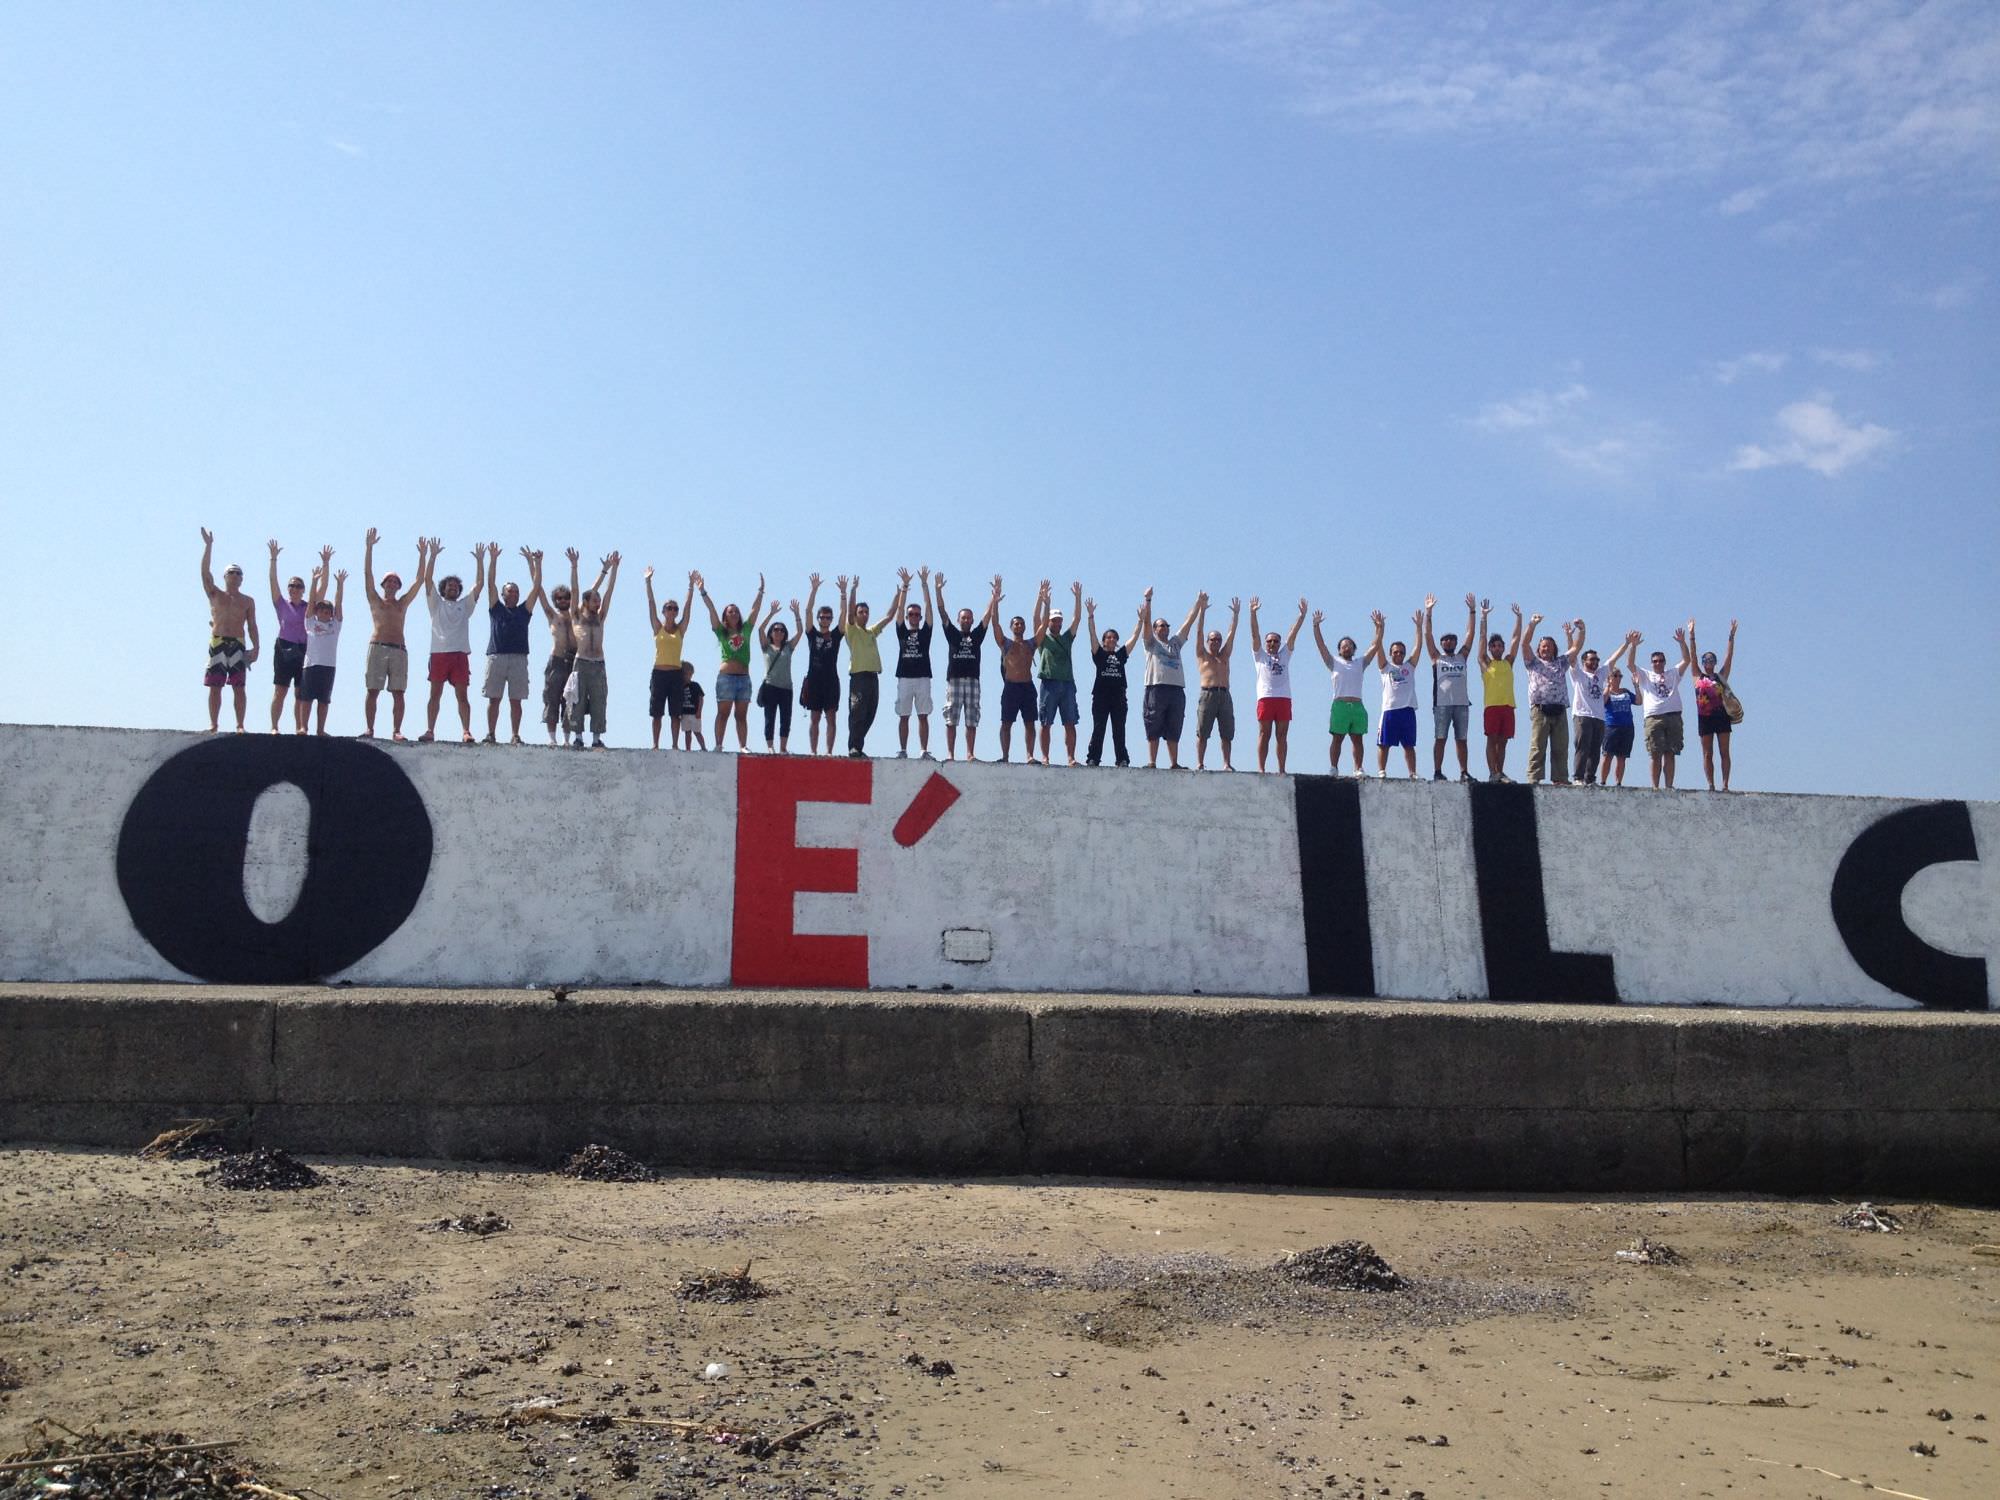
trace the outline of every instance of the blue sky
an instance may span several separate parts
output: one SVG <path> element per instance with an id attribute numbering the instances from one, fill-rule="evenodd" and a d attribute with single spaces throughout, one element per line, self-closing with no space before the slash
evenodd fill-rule
<path id="1" fill-rule="evenodd" d="M 260 580 L 268 535 L 299 565 L 324 540 L 354 569 L 370 523 L 407 573 L 419 532 L 438 533 L 467 573 L 475 540 L 626 554 L 611 648 L 613 743 L 643 739 L 648 642 L 638 568 L 705 569 L 719 598 L 747 601 L 760 567 L 789 599 L 811 570 L 860 572 L 879 609 L 899 564 L 940 566 L 974 605 L 997 570 L 1024 607 L 1038 578 L 1080 579 L 1122 630 L 1148 582 L 1177 616 L 1195 590 L 1315 603 L 1345 631 L 1471 590 L 1658 643 L 1691 613 L 1715 644 L 1739 616 L 1740 786 L 2000 798 L 1998 629 L 2000 10 L 1980 3 L 1386 6 L 1321 0 L 732 4 L 12 6 L 0 27 L 0 471 L 5 719 L 194 727 L 204 721 L 198 526 Z M 346 641 L 335 725 L 359 728 L 360 627 Z M 1322 725 L 1329 691 L 1319 668 L 1301 672 L 1301 720 Z M 1304 726 L 1295 765 L 1323 766 L 1323 736 Z"/>

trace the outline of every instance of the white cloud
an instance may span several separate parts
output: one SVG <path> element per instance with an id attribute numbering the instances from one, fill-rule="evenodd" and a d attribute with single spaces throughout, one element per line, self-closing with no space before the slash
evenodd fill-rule
<path id="1" fill-rule="evenodd" d="M 1754 211 L 1769 197 L 1769 189 L 1764 187 L 1740 189 L 1728 195 L 1717 206 L 1718 212 L 1725 216 L 1737 216 Z"/>
<path id="2" fill-rule="evenodd" d="M 1865 373 L 1874 370 L 1879 363 L 1879 356 L 1871 351 L 1860 349 L 1838 349 L 1822 347 L 1814 350 L 1814 357 L 1819 363 L 1848 371 Z"/>
<path id="3" fill-rule="evenodd" d="M 1970 270 L 1962 273 L 1921 296 L 1919 299 L 1937 311 L 1949 311 L 1965 306 L 1975 299 L 1983 289 L 1985 281 L 1983 273 Z"/>
<path id="4" fill-rule="evenodd" d="M 1627 478 L 1659 448 L 1660 432 L 1651 421 L 1615 419 L 1597 411 L 1589 387 L 1575 382 L 1558 389 L 1536 388 L 1484 405 L 1469 420 L 1480 432 L 1529 440 L 1542 453 L 1581 475 L 1598 480 L 1615 481 Z"/>
<path id="5" fill-rule="evenodd" d="M 1749 444 L 1739 447 L 1729 467 L 1736 471 L 1751 471 L 1798 465 L 1830 478 L 1888 448 L 1898 434 L 1875 423 L 1851 423 L 1837 413 L 1824 393 L 1785 406 L 1776 416 L 1777 437 L 1769 444 Z"/>
<path id="6" fill-rule="evenodd" d="M 325 144 L 337 153 L 351 157 L 360 157 L 366 155 L 365 148 L 352 142 L 334 138 L 327 138 Z"/>
<path id="7" fill-rule="evenodd" d="M 1714 378 L 1723 385 L 1733 384 L 1739 377 L 1748 372 L 1775 373 L 1782 370 L 1788 362 L 1789 356 L 1782 352 L 1753 351 L 1732 359 L 1717 361 L 1713 367 Z"/>
<path id="8" fill-rule="evenodd" d="M 1863 184 L 1990 189 L 2000 180 L 2000 7 L 1984 0 L 1779 0 L 1695 0 L 1682 5 L 1555 6 L 1523 0 L 1465 0 L 1449 6 L 1392 6 L 1380 0 L 1070 0 L 1114 32 L 1177 31 L 1283 78 L 1298 107 L 1348 129 L 1410 135 L 1458 134 L 1550 142 L 1587 156 L 1600 171 L 1636 181 L 1729 177 L 1756 182 L 1720 200 L 1723 214 L 1748 213 L 1778 187 L 1812 191 Z"/>
<path id="9" fill-rule="evenodd" d="M 1556 420 L 1563 412 L 1587 400 L 1590 392 L 1584 385 L 1574 383 L 1553 393 L 1542 388 L 1528 391 L 1510 399 L 1486 404 L 1472 419 L 1473 425 L 1486 432 L 1520 431 L 1546 427 Z"/>

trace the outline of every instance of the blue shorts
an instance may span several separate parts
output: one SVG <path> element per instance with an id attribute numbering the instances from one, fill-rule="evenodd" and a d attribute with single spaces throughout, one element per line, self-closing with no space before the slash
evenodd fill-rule
<path id="1" fill-rule="evenodd" d="M 715 698 L 718 703 L 750 702 L 752 698 L 751 679 L 747 674 L 718 674 L 715 685 Z"/>
<path id="2" fill-rule="evenodd" d="M 1416 710 L 1413 706 L 1384 711 L 1380 719 L 1378 745 L 1383 748 L 1414 748 L 1416 744 Z"/>
<path id="3" fill-rule="evenodd" d="M 1066 727 L 1075 727 L 1079 722 L 1078 700 L 1075 681 L 1061 681 L 1044 678 L 1040 680 L 1039 721 L 1044 726 L 1053 726 L 1059 713 Z"/>

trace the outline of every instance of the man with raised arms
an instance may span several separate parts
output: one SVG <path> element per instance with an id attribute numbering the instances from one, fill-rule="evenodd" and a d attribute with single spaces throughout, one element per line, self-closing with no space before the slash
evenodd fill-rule
<path id="1" fill-rule="evenodd" d="M 1285 775 L 1292 704 L 1292 692 L 1289 665 L 1296 641 L 1308 614 L 1307 600 L 1300 598 L 1298 615 L 1287 638 L 1275 631 L 1262 633 L 1259 624 L 1260 599 L 1253 597 L 1249 604 L 1257 680 L 1258 768 L 1260 775 L 1267 771 L 1267 753 L 1275 730 L 1278 774 Z"/>
<path id="2" fill-rule="evenodd" d="M 1511 640 L 1490 630 L 1491 600 L 1480 600 L 1480 655 L 1484 704 L 1483 723 L 1489 782 L 1510 782 L 1504 770 L 1505 750 L 1515 731 L 1515 698 L 1513 666 L 1522 640 L 1522 614 L 1518 604 L 1510 605 L 1515 618 Z"/>
<path id="3" fill-rule="evenodd" d="M 1152 618 L 1154 590 L 1148 586 L 1141 601 L 1136 636 L 1144 653 L 1144 689 L 1141 720 L 1148 740 L 1149 767 L 1156 767 L 1160 748 L 1164 742 L 1173 768 L 1179 769 L 1178 748 L 1185 719 L 1186 690 L 1183 649 L 1196 623 L 1201 599 L 1191 606 L 1179 632 L 1171 632 L 1166 617 Z"/>
<path id="4" fill-rule="evenodd" d="M 1448 734 L 1455 739 L 1460 781 L 1470 781 L 1468 756 L 1469 698 L 1467 663 L 1474 649 L 1474 634 L 1477 623 L 1477 603 L 1474 594 L 1465 595 L 1469 618 L 1463 636 L 1448 634 L 1440 638 L 1433 635 L 1434 596 L 1426 596 L 1422 639 L 1433 660 L 1434 779 L 1445 781 L 1444 764 Z"/>
<path id="5" fill-rule="evenodd" d="M 1233 742 L 1235 725 L 1231 679 L 1231 664 L 1241 608 L 1239 597 L 1230 599 L 1230 621 L 1227 633 L 1209 630 L 1206 620 L 1209 598 L 1205 591 L 1198 594 L 1194 631 L 1200 689 L 1196 713 L 1196 770 L 1205 770 L 1207 745 L 1212 735 L 1219 738 L 1224 771 L 1233 771 Z"/>
<path id="6" fill-rule="evenodd" d="M 1581 617 L 1565 630 L 1575 632 L 1570 641 L 1573 664 L 1567 674 L 1575 746 L 1573 779 L 1582 784 L 1596 787 L 1606 734 L 1606 672 L 1615 670 L 1626 649 L 1622 643 L 1609 662 L 1601 662 L 1599 652 L 1584 648 L 1585 624 Z"/>
<path id="7" fill-rule="evenodd" d="M 495 744 L 502 697 L 509 701 L 511 717 L 511 744 L 521 744 L 520 729 L 529 687 L 530 630 L 534 608 L 539 599 L 539 584 L 531 584 L 534 591 L 526 601 L 522 600 L 518 585 L 510 582 L 502 589 L 498 584 L 500 545 L 495 541 L 487 544 L 493 600 L 488 609 L 489 633 L 482 693 L 487 702 L 487 730 L 483 743 Z"/>
<path id="8" fill-rule="evenodd" d="M 1371 613 L 1376 633 L 1366 658 L 1375 662 L 1381 689 L 1381 718 L 1377 735 L 1378 779 L 1386 779 L 1387 762 L 1391 749 L 1403 749 L 1409 779 L 1418 778 L 1416 751 L 1416 701 L 1415 672 L 1421 661 L 1424 648 L 1425 613 L 1421 609 L 1412 613 L 1414 652 L 1401 640 L 1384 647 L 1385 617 L 1379 610 Z"/>
<path id="9" fill-rule="evenodd" d="M 364 552 L 364 585 L 371 615 L 371 633 L 364 665 L 364 738 L 374 738 L 379 694 L 386 688 L 392 701 L 392 739 L 404 740 L 402 730 L 408 674 L 408 660 L 404 637 L 407 606 L 425 587 L 432 555 L 429 542 L 420 538 L 417 574 L 407 591 L 402 591 L 400 576 L 392 571 L 384 575 L 378 591 L 373 568 L 373 549 L 380 538 L 376 527 L 366 532 Z"/>
<path id="10" fill-rule="evenodd" d="M 696 572 L 689 571 L 686 597 L 679 604 L 669 599 L 663 607 L 658 604 L 654 586 L 654 568 L 648 564 L 644 573 L 649 623 L 655 643 L 655 659 L 649 680 L 649 715 L 651 719 L 653 748 L 659 749 L 663 720 L 678 716 L 678 705 L 683 685 L 682 667 L 685 637 L 696 587 Z"/>
<path id="11" fill-rule="evenodd" d="M 237 732 L 245 732 L 246 674 L 260 652 L 253 599 L 242 591 L 243 569 L 232 563 L 225 570 L 223 587 L 217 587 L 212 572 L 213 532 L 202 527 L 203 549 L 199 574 L 211 612 L 211 633 L 204 682 L 207 687 L 211 734 L 219 731 L 221 696 L 224 685 L 232 688 Z"/>
<path id="12" fill-rule="evenodd" d="M 307 642 L 305 623 L 309 606 L 306 581 L 298 576 L 290 578 L 284 590 L 280 589 L 277 563 L 282 548 L 275 538 L 268 541 L 269 557 L 269 591 L 278 632 L 274 645 L 273 670 L 274 689 L 271 704 L 272 733 L 278 733 L 288 688 L 296 689 L 301 685 Z M 295 733 L 304 734 L 308 726 L 305 701 L 294 693 L 294 719 Z"/>
<path id="13" fill-rule="evenodd" d="M 572 620 L 576 653 L 575 670 L 578 687 L 572 746 L 583 749 L 583 731 L 586 720 L 590 723 L 593 749 L 603 749 L 608 705 L 608 681 L 605 657 L 605 626 L 616 583 L 622 554 L 615 550 L 601 560 L 602 591 L 595 587 L 582 594 Z"/>
<path id="14" fill-rule="evenodd" d="M 551 631 L 551 652 L 545 664 L 543 676 L 543 717 L 551 745 L 557 744 L 559 730 L 566 734 L 571 727 L 564 693 L 576 663 L 575 620 L 575 601 L 578 594 L 578 550 L 573 547 L 565 549 L 570 571 L 568 584 L 558 583 L 553 590 L 545 590 L 542 575 L 543 552 L 522 550 L 529 564 L 534 595 L 542 600 L 543 613 Z M 605 580 L 602 573 L 593 589 L 601 589 Z"/>
<path id="15" fill-rule="evenodd" d="M 1068 766 L 1077 766 L 1076 748 L 1079 713 L 1074 670 L 1073 648 L 1082 612 L 1082 587 L 1079 580 L 1072 585 L 1074 601 L 1068 630 L 1063 629 L 1065 613 L 1052 605 L 1049 581 L 1042 581 L 1038 603 L 1043 623 L 1039 633 L 1038 668 L 1040 683 L 1039 713 L 1041 754 L 1044 765 L 1051 764 L 1051 731 L 1057 717 L 1062 718 Z"/>
<path id="16" fill-rule="evenodd" d="M 830 607 L 817 605 L 817 594 L 823 580 L 817 572 L 811 574 L 804 617 L 808 622 L 804 632 L 808 655 L 805 678 L 800 690 L 800 705 L 809 713 L 809 746 L 812 753 L 821 754 L 821 725 L 825 725 L 824 754 L 835 754 L 839 700 L 838 659 L 844 632 L 840 623 L 847 615 L 848 577 L 842 574 L 837 579 L 840 608 L 838 614 Z"/>
<path id="17" fill-rule="evenodd" d="M 917 720 L 921 756 L 929 760 L 929 718 L 933 710 L 931 645 L 933 636 L 931 577 L 927 564 L 918 570 L 923 603 L 910 598 L 911 575 L 907 569 L 900 569 L 899 601 L 908 601 L 897 613 L 896 711 L 898 719 L 898 758 L 907 758 L 910 720 Z"/>
<path id="18" fill-rule="evenodd" d="M 1680 648 L 1680 661 L 1669 669 L 1665 652 L 1651 652 L 1649 669 L 1639 667 L 1640 631 L 1628 634 L 1634 686 L 1639 693 L 1644 711 L 1644 740 L 1649 757 L 1652 787 L 1675 789 L 1675 759 L 1684 747 L 1684 722 L 1680 683 L 1691 661 L 1687 628 L 1675 630 L 1673 638 Z"/>
<path id="19" fill-rule="evenodd" d="M 860 585 L 858 575 L 853 578 L 842 627 L 849 653 L 848 740 L 850 758 L 865 758 L 865 739 L 878 711 L 881 664 L 879 637 L 903 607 L 904 594 L 899 592 L 889 612 L 878 625 L 869 626 L 870 606 L 859 601 Z"/>
<path id="20" fill-rule="evenodd" d="M 981 687 L 982 647 L 989 630 L 998 631 L 997 609 L 1001 593 L 1001 578 L 996 574 L 985 614 L 975 623 L 972 609 L 961 607 L 955 624 L 945 598 L 946 577 L 940 572 L 933 577 L 937 613 L 947 640 L 947 667 L 943 715 L 948 759 L 956 760 L 957 728 L 964 726 L 968 761 L 976 758 L 976 736 L 981 714 Z"/>
<path id="21" fill-rule="evenodd" d="M 1330 651 L 1323 634 L 1324 611 L 1315 611 L 1313 618 L 1315 642 L 1331 677 L 1333 698 L 1329 719 L 1331 774 L 1340 776 L 1341 748 L 1343 738 L 1351 742 L 1356 777 L 1365 776 L 1363 741 L 1368 725 L 1368 715 L 1361 693 L 1363 676 L 1369 658 L 1358 654 L 1357 644 L 1352 636 L 1343 635 Z"/>
<path id="22" fill-rule="evenodd" d="M 1003 684 L 1001 700 L 1000 761 L 1010 760 L 1011 727 L 1017 718 L 1023 727 L 1025 763 L 1035 764 L 1037 702 L 1033 674 L 1034 659 L 1047 626 L 1045 593 L 1039 595 L 1033 609 L 1034 618 L 1032 634 L 1022 616 L 1014 614 L 1009 621 L 1010 636 L 998 638 Z M 1001 580 L 996 576 L 995 620 Z"/>
<path id="23" fill-rule="evenodd" d="M 470 616 L 485 588 L 485 547 L 475 546 L 476 576 L 472 592 L 465 595 L 461 577 L 450 574 L 434 584 L 427 573 L 424 587 L 431 624 L 431 649 L 427 673 L 430 686 L 426 728 L 419 741 L 429 744 L 433 739 L 444 687 L 449 684 L 454 690 L 462 725 L 462 743 L 473 744 L 469 698 Z M 433 538 L 433 571 L 441 543 Z"/>
<path id="24" fill-rule="evenodd" d="M 1546 771 L 1554 785 L 1569 784 L 1567 707 L 1569 700 L 1569 675 L 1582 639 L 1572 624 L 1565 623 L 1565 640 L 1572 643 L 1567 652 L 1559 651 L 1553 636 L 1541 636 L 1526 663 L 1530 681 L 1530 744 L 1527 781 L 1532 785 L 1540 783 Z M 1529 616 L 1524 638 L 1532 640 L 1542 617 L 1539 613 Z"/>

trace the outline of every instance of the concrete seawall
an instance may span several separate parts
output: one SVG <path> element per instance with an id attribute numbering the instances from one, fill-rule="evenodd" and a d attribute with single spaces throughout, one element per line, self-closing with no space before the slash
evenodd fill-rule
<path id="1" fill-rule="evenodd" d="M 0 980 L 518 986 L 561 984 L 1408 997 L 1439 1000 L 1990 1010 L 2000 974 L 2000 885 L 1990 851 L 2000 847 L 2000 804 L 1767 795 L 1735 796 L 967 764 L 497 747 L 384 747 L 349 741 L 0 725 Z"/>
<path id="2" fill-rule="evenodd" d="M 1362 1187 L 1607 1191 L 1773 1191 L 2000 1199 L 2000 1029 L 1982 1016 L 1273 1000 L 1181 1000 L 1057 995 L 872 996 L 779 992 L 586 991 L 563 1003 L 515 992 L 0 985 L 0 1139 L 133 1147 L 176 1116 L 245 1114 L 257 1141 L 317 1152 L 541 1162 L 600 1139 L 672 1167 L 950 1174 L 1066 1173 Z"/>

